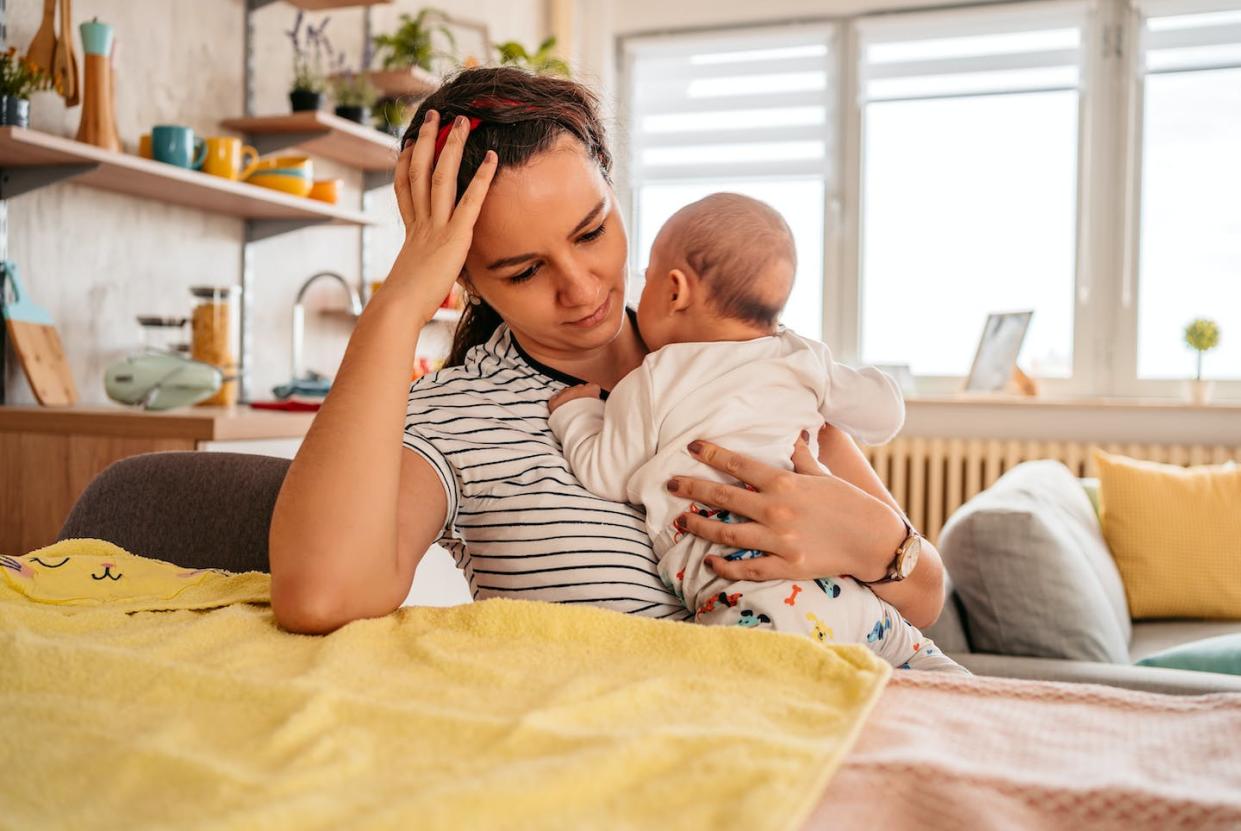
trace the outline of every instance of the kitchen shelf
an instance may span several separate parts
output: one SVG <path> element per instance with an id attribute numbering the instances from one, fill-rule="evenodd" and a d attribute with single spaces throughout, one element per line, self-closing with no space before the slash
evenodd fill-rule
<path id="1" fill-rule="evenodd" d="M 322 111 L 308 111 L 287 114 L 227 119 L 221 122 L 223 127 L 243 133 L 261 154 L 267 154 L 295 148 L 367 172 L 392 172 L 397 158 L 397 140 L 377 130 Z"/>
<path id="2" fill-rule="evenodd" d="M 159 162 L 132 155 L 106 150 L 88 144 L 26 128 L 0 126 L 0 198 L 7 198 L 66 179 L 97 188 L 255 221 L 250 234 L 254 240 L 308 225 L 325 224 L 364 226 L 374 222 L 364 213 Z"/>
<path id="3" fill-rule="evenodd" d="M 323 11 L 343 8 L 360 7 L 391 4 L 394 0 L 284 0 L 290 5 L 306 11 Z M 276 0 L 250 0 L 251 8 L 256 9 L 278 1 Z"/>
<path id="4" fill-rule="evenodd" d="M 410 98 L 419 99 L 424 98 L 441 86 L 442 80 L 433 74 L 418 67 L 410 67 L 406 69 L 390 70 L 370 70 L 365 73 L 371 83 L 383 98 Z"/>

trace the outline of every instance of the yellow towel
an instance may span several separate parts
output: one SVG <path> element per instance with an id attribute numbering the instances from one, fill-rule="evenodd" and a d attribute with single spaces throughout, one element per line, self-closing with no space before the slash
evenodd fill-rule
<path id="1" fill-rule="evenodd" d="M 357 621 L 324 638 L 279 631 L 265 602 L 268 576 L 185 569 L 132 555 L 99 540 L 68 540 L 22 557 L 0 557 L 0 825 L 7 828 L 407 829 L 534 828 L 789 829 L 801 825 L 855 738 L 891 671 L 862 646 L 822 646 L 796 635 L 671 623 L 576 606 L 494 599 L 452 608 L 404 608 L 382 619 Z"/>

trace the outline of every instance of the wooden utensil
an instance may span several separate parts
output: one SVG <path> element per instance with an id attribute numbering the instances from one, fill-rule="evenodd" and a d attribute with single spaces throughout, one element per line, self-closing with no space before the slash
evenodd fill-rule
<path id="1" fill-rule="evenodd" d="M 53 72 L 53 65 L 57 43 L 55 19 L 56 0 L 44 0 L 43 16 L 42 21 L 36 33 L 27 50 L 26 59 L 49 73 Z"/>
<path id="2" fill-rule="evenodd" d="M 66 81 L 64 92 L 64 99 L 67 107 L 77 106 L 80 101 L 80 93 L 79 72 L 73 46 L 74 40 L 71 0 L 61 0 L 61 23 L 60 46 Z"/>
<path id="3" fill-rule="evenodd" d="M 37 400 L 43 406 L 68 406 L 77 403 L 77 394 L 75 384 L 58 333 L 48 312 L 27 299 L 14 263 L 5 260 L 0 266 L 0 294 L 4 294 L 3 312 L 9 337 Z M 1 289 L 6 281 L 12 288 L 13 300 Z"/>

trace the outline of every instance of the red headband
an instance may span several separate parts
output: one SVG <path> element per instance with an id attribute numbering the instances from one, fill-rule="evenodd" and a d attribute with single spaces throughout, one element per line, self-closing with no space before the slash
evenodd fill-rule
<path id="1" fill-rule="evenodd" d="M 494 109 L 500 107 L 522 107 L 521 102 L 508 99 L 500 99 L 488 97 L 472 100 L 468 106 L 473 109 Z M 447 141 L 455 122 L 455 118 L 443 124 L 438 132 L 434 147 L 432 165 L 436 164 Z M 478 128 L 483 121 L 481 117 L 468 116 L 470 133 Z M 528 105 L 524 108 L 528 111 L 535 111 L 536 107 Z"/>

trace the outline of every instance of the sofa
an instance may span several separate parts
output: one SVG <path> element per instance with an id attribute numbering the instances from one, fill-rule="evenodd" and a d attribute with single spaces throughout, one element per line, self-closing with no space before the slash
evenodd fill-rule
<path id="1" fill-rule="evenodd" d="M 1077 479 L 1061 462 L 1046 460 L 1021 463 L 956 511 L 942 530 L 938 546 L 948 575 L 945 611 L 927 633 L 942 649 L 979 674 L 1096 682 L 1171 692 L 1241 691 L 1241 676 L 1137 666 L 1133 662 L 1170 647 L 1220 635 L 1241 633 L 1241 621 L 1173 620 L 1133 621 L 1129 614 L 1123 583 L 1101 531 L 1097 506 L 1097 482 Z"/>
<path id="2" fill-rule="evenodd" d="M 1086 511 L 1093 511 L 1082 487 L 1062 466 L 1057 472 L 1049 462 L 1031 462 L 1016 468 L 956 513 L 942 534 L 941 548 L 949 574 L 948 597 L 941 618 L 927 633 L 948 653 L 979 675 L 1094 683 L 1176 694 L 1196 694 L 1220 691 L 1241 692 L 1241 677 L 1132 666 L 1116 646 L 1123 641 L 1134 654 L 1172 641 L 1205 637 L 1218 629 L 1236 631 L 1241 625 L 1195 623 L 1133 624 L 1120 614 L 1116 580 L 1108 583 L 1106 565 L 1098 558 L 1097 516 L 1091 533 Z M 276 498 L 290 461 L 254 454 L 191 452 L 142 453 L 115 463 L 100 473 L 77 499 L 57 539 L 89 537 L 108 540 L 132 552 L 193 568 L 221 568 L 233 571 L 268 571 L 267 532 Z M 1017 598 L 1003 616 L 989 605 L 1009 603 L 998 588 L 977 576 L 1012 552 L 998 549 L 995 537 L 1019 553 L 1008 558 L 1021 566 L 1000 571 L 1013 579 L 992 582 L 1016 589 Z M 1013 640 L 1004 624 L 1018 614 L 1040 616 L 1041 640 Z M 1092 541 L 1090 564 L 1071 578 L 1039 571 L 1056 557 L 1080 565 L 1086 560 L 1086 540 Z M 1048 598 L 1059 594 L 1077 601 L 1050 615 Z M 1102 622 L 1099 633 L 1088 634 L 1095 618 Z"/>

